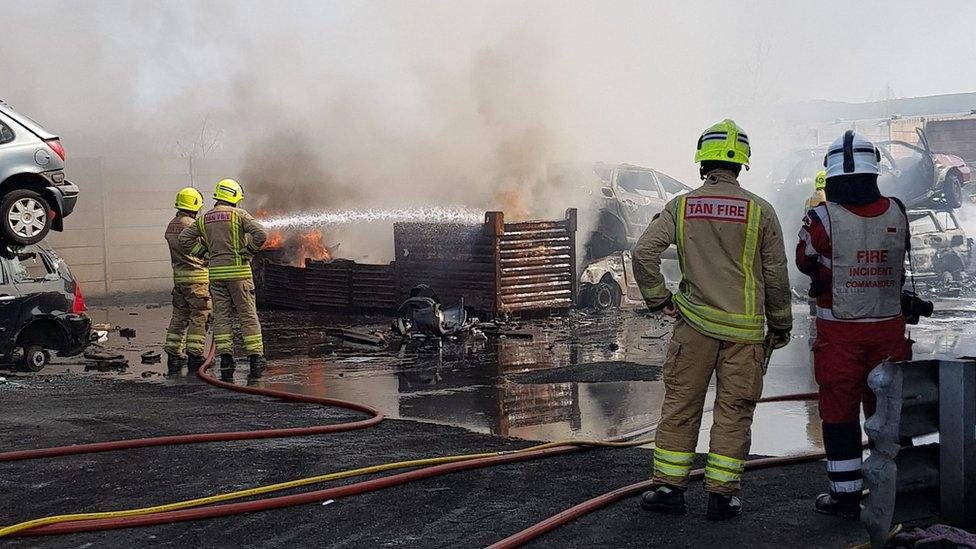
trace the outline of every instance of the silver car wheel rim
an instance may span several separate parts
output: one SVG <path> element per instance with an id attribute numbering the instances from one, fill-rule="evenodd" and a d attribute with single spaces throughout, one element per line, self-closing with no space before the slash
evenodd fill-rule
<path id="1" fill-rule="evenodd" d="M 40 233 L 44 228 L 46 224 L 47 213 L 40 203 L 36 199 L 30 198 L 23 198 L 15 202 L 11 207 L 8 214 L 8 223 L 13 232 L 17 235 L 23 238 L 31 238 Z"/>

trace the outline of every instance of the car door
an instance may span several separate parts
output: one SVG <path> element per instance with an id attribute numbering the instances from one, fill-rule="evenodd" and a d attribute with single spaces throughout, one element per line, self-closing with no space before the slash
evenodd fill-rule
<path id="1" fill-rule="evenodd" d="M 8 259 L 0 256 L 0 357 L 7 361 L 14 346 L 13 338 L 20 323 L 21 311 L 23 303 L 18 289 L 13 283 L 9 273 Z"/>

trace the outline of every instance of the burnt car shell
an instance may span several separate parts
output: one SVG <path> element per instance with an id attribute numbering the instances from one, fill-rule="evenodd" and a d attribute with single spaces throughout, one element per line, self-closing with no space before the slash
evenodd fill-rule
<path id="1" fill-rule="evenodd" d="M 602 258 L 589 262 L 583 269 L 580 276 L 579 306 L 602 310 L 618 307 L 625 308 L 643 308 L 645 303 L 634 274 L 632 256 L 630 250 L 614 253 Z M 681 276 L 676 249 L 673 245 L 662 254 L 661 271 L 669 290 L 676 293 Z"/>
<path id="2" fill-rule="evenodd" d="M 973 239 L 967 237 L 954 213 L 950 211 L 912 210 L 908 212 L 910 222 L 911 238 L 911 256 L 907 268 L 917 279 L 937 278 L 945 282 L 960 281 L 971 262 L 973 247 Z"/>
<path id="3" fill-rule="evenodd" d="M 74 312 L 81 306 L 75 305 L 81 300 L 79 288 L 66 263 L 48 246 L 39 244 L 20 247 L 0 247 L 0 363 L 9 365 L 18 363 L 29 348 L 38 347 L 46 352 L 53 351 L 59 356 L 65 357 L 80 354 L 90 341 L 91 321 L 83 312 Z"/>
<path id="4" fill-rule="evenodd" d="M 961 157 L 951 154 L 931 152 L 924 130 L 918 129 L 919 145 L 896 140 L 878 141 L 877 145 L 881 154 L 880 169 L 878 184 L 882 194 L 899 198 L 911 209 L 929 208 L 942 209 L 960 207 L 965 190 L 971 185 L 971 169 Z M 772 201 L 778 211 L 789 212 L 801 210 L 804 202 L 813 190 L 813 180 L 819 170 L 823 170 L 823 157 L 826 152 L 826 145 L 813 148 L 796 150 L 785 161 L 788 168 L 784 177 L 782 171 L 770 175 L 770 179 L 776 186 L 777 192 Z"/>

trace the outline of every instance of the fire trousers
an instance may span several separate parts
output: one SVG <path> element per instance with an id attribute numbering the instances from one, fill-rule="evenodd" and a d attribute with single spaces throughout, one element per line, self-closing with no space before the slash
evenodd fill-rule
<path id="1" fill-rule="evenodd" d="M 867 385 L 868 373 L 886 358 L 898 361 L 911 359 L 911 343 L 904 337 L 905 323 L 901 319 L 868 323 L 817 320 L 817 337 L 813 346 L 815 378 L 819 386 L 819 405 L 827 463 L 828 486 L 831 494 L 837 499 L 859 499 L 862 491 L 862 434 L 860 422 L 860 411 L 862 407 L 866 418 L 875 413 L 876 397 Z"/>
<path id="2" fill-rule="evenodd" d="M 165 351 L 171 355 L 182 357 L 186 354 L 198 357 L 204 355 L 204 341 L 207 328 L 208 319 L 211 312 L 211 301 L 208 284 L 204 283 L 175 284 L 172 294 L 172 316 L 166 335 Z"/>
<path id="3" fill-rule="evenodd" d="M 233 354 L 233 330 L 235 322 L 239 325 L 243 337 L 245 349 L 248 355 L 264 355 L 261 327 L 256 310 L 254 286 L 251 278 L 241 280 L 226 280 L 210 281 L 210 292 L 213 299 L 214 313 L 213 333 L 217 354 Z"/>
<path id="4" fill-rule="evenodd" d="M 655 483 L 684 488 L 687 483 L 697 445 L 706 394 L 713 372 L 717 380 L 709 452 L 706 464 L 704 485 L 706 491 L 727 494 L 737 493 L 751 441 L 751 427 L 756 404 L 761 396 L 763 385 L 764 350 L 761 344 L 741 343 L 718 340 L 702 334 L 680 319 L 675 324 L 673 336 L 669 346 L 663 374 L 665 393 L 661 420 L 657 429 L 653 479 Z"/>

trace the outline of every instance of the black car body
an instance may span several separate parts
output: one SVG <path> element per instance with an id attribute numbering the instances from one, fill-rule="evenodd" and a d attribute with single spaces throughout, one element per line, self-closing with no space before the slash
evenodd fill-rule
<path id="1" fill-rule="evenodd" d="M 82 353 L 90 340 L 91 321 L 84 313 L 84 302 L 79 285 L 74 279 L 66 263 L 48 246 L 38 244 L 21 247 L 6 246 L 0 249 L 0 363 L 33 371 L 39 370 L 46 364 L 51 351 L 64 358 Z"/>

